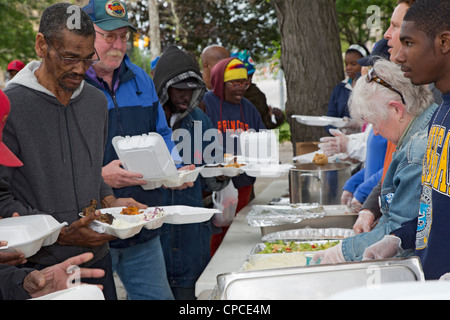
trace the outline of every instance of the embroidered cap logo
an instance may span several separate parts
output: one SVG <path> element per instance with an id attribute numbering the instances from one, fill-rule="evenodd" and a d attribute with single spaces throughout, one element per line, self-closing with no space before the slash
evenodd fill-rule
<path id="1" fill-rule="evenodd" d="M 105 6 L 105 9 L 108 15 L 119 18 L 122 18 L 126 16 L 126 11 L 124 6 L 121 2 L 116 0 L 111 0 L 113 1 L 108 1 Z"/>

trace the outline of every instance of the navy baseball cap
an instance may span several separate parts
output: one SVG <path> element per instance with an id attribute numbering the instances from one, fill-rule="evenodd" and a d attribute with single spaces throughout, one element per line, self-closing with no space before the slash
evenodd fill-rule
<path id="1" fill-rule="evenodd" d="M 359 65 L 364 66 L 372 66 L 377 59 L 381 58 L 390 59 L 390 54 L 388 50 L 391 48 L 387 45 L 388 41 L 388 40 L 383 38 L 382 40 L 378 41 L 375 45 L 373 50 L 371 54 L 365 57 L 358 60 L 357 61 Z"/>
<path id="2" fill-rule="evenodd" d="M 95 24 L 102 29 L 106 31 L 112 31 L 124 27 L 130 27 L 133 31 L 137 31 L 137 29 L 129 23 L 128 16 L 128 12 L 126 7 L 124 3 L 118 0 L 90 0 L 88 5 L 82 8 L 90 17 Z"/>

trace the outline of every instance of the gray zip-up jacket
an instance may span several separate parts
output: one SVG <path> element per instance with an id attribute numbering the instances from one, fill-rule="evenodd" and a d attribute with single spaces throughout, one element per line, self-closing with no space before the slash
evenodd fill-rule
<path id="1" fill-rule="evenodd" d="M 107 135 L 107 102 L 103 93 L 84 82 L 74 94 L 68 105 L 63 107 L 53 94 L 39 84 L 34 74 L 41 63 L 34 61 L 25 67 L 8 85 L 4 92 L 11 101 L 11 112 L 4 129 L 3 140 L 25 165 L 15 169 L 0 166 L 0 177 L 10 191 L 0 191 L 0 215 L 7 218 L 17 211 L 20 215 L 49 214 L 59 221 L 70 224 L 80 218 L 79 214 L 83 208 L 89 206 L 91 200 L 96 199 L 99 203 L 106 195 L 113 195 L 112 189 L 104 182 L 101 174 L 105 143 Z M 35 256 L 27 259 L 32 262 L 44 265 L 53 265 L 75 255 L 93 250 L 95 257 L 90 264 L 103 257 L 108 251 L 108 244 L 92 249 L 77 247 L 61 246 L 55 244 L 41 249 Z"/>

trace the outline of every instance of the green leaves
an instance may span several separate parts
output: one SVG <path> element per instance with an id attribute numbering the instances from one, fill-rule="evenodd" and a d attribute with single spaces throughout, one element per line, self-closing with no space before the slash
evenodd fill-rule
<path id="1" fill-rule="evenodd" d="M 2 17 L 0 20 L 0 46 L 0 65 L 4 70 L 7 64 L 12 60 L 19 59 L 25 62 L 36 58 L 34 43 L 35 45 L 36 30 L 39 23 L 40 13 L 47 6 L 54 2 L 53 0 L 41 0 L 37 1 L 25 0 L 0 0 L 0 12 L 2 12 Z"/>

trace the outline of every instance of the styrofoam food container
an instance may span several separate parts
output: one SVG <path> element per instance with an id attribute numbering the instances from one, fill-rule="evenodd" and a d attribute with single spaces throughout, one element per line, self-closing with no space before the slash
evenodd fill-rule
<path id="1" fill-rule="evenodd" d="M 140 210 L 144 213 L 136 215 L 124 215 L 120 213 L 125 207 L 114 207 L 112 208 L 107 208 L 99 210 L 103 214 L 108 213 L 114 216 L 115 219 L 124 223 L 124 227 L 117 227 L 95 220 L 92 222 L 91 227 L 94 231 L 111 235 L 116 237 L 120 239 L 126 239 L 131 237 L 139 233 L 143 228 L 150 229 L 156 229 L 161 227 L 165 220 L 167 216 L 166 212 L 161 216 L 153 218 L 149 221 L 143 220 L 143 217 L 145 213 L 153 212 L 154 208 L 153 207 Z M 82 216 L 82 213 L 79 214 Z"/>
<path id="2" fill-rule="evenodd" d="M 192 182 L 196 181 L 200 172 L 202 171 L 203 167 L 198 167 L 193 170 L 181 170 L 177 171 L 177 176 L 168 177 L 160 181 L 154 181 L 156 182 L 151 181 L 146 185 L 142 186 L 145 190 L 149 190 L 163 186 L 169 188 L 173 188 L 181 186 L 185 183 Z"/>
<path id="3" fill-rule="evenodd" d="M 150 133 L 132 137 L 128 136 L 124 137 L 118 136 L 113 138 L 112 143 L 117 154 L 125 169 L 134 172 L 141 173 L 145 181 L 160 181 L 170 177 L 174 177 L 179 176 L 174 162 L 162 136 L 156 133 Z"/>
<path id="4" fill-rule="evenodd" d="M 225 164 L 213 164 L 205 165 L 201 171 L 201 175 L 205 178 L 217 177 L 219 176 L 234 177 L 239 175 L 240 174 L 244 173 L 243 167 L 224 167 Z"/>
<path id="5" fill-rule="evenodd" d="M 272 130 L 264 130 L 259 132 L 247 131 L 240 134 L 239 139 L 241 148 L 239 157 L 244 160 L 240 160 L 245 163 L 268 164 L 279 164 L 279 139 L 277 136 L 276 131 Z"/>
<path id="6" fill-rule="evenodd" d="M 70 288 L 52 293 L 38 298 L 30 299 L 31 300 L 105 300 L 102 290 L 98 287 L 94 285 L 81 284 Z"/>
<path id="7" fill-rule="evenodd" d="M 295 166 L 291 164 L 250 164 L 242 168 L 245 173 L 249 176 L 256 177 L 265 177 L 278 178 L 288 174 L 290 169 Z"/>
<path id="8" fill-rule="evenodd" d="M 0 247 L 0 252 L 22 252 L 26 258 L 30 257 L 37 253 L 43 246 L 49 246 L 53 244 L 57 241 L 60 231 L 67 223 L 59 223 L 56 219 L 49 215 L 33 215 L 29 216 L 25 216 L 6 218 L 0 220 L 0 240 L 4 240 L 8 241 L 8 245 L 4 247 Z"/>
<path id="9" fill-rule="evenodd" d="M 166 213 L 167 217 L 164 223 L 173 224 L 183 224 L 198 223 L 207 221 L 212 218 L 215 213 L 220 213 L 221 211 L 217 209 L 212 209 L 200 207 L 195 207 L 179 205 L 177 206 L 168 206 L 162 207 Z"/>

